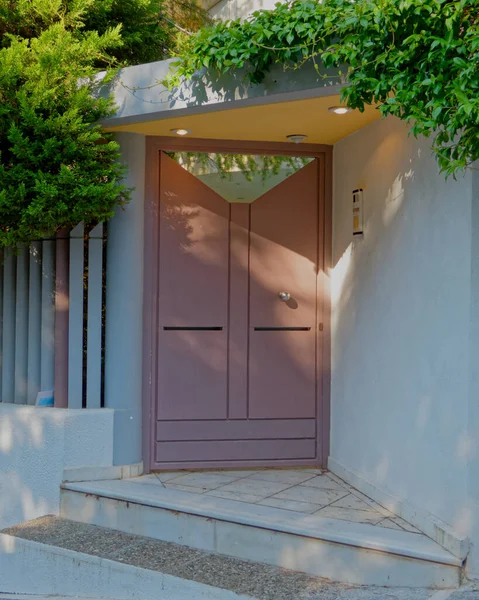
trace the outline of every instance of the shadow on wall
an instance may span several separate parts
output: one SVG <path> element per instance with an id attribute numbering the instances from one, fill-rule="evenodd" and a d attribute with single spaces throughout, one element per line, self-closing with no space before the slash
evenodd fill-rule
<path id="1" fill-rule="evenodd" d="M 247 78 L 245 69 L 236 69 L 220 76 L 212 70 L 203 69 L 199 71 L 188 81 L 183 81 L 179 87 L 171 89 L 166 88 L 162 83 L 167 77 L 172 67 L 173 59 L 122 68 L 109 84 L 101 88 L 98 93 L 104 97 L 113 95 L 117 109 L 116 114 L 104 123 L 114 125 L 116 120 L 139 115 L 149 116 L 152 120 L 167 111 L 198 107 L 226 103 L 231 103 L 247 99 L 260 99 L 287 94 L 289 99 L 294 100 L 301 96 L 301 91 L 329 88 L 338 86 L 338 71 L 333 69 L 322 69 L 318 74 L 313 63 L 307 63 L 300 69 L 286 69 L 281 65 L 276 65 L 267 73 L 263 82 L 257 85 L 252 85 Z"/>
<path id="2" fill-rule="evenodd" d="M 460 536 L 470 530 L 471 519 L 466 502 L 466 473 L 472 445 L 467 432 L 467 355 L 470 282 L 470 182 L 468 173 L 455 182 L 439 174 L 427 140 L 408 138 L 406 126 L 393 118 L 371 125 L 335 146 L 334 263 L 332 274 L 332 458 L 378 488 L 412 504 L 448 523 Z M 364 236 L 352 238 L 352 189 L 364 187 Z"/>
<path id="3" fill-rule="evenodd" d="M 200 107 L 208 104 L 233 102 L 259 96 L 263 97 L 297 90 L 329 87 L 338 85 L 337 71 L 323 68 L 318 75 L 312 64 L 303 66 L 302 69 L 289 69 L 286 76 L 283 67 L 273 67 L 266 75 L 262 84 L 253 86 L 246 77 L 246 71 L 241 68 L 220 76 L 207 69 L 200 70 L 188 81 L 183 82 L 181 86 L 170 90 L 161 83 L 168 74 L 171 67 L 171 59 L 124 69 L 118 73 L 111 83 L 102 90 L 102 95 L 108 95 L 114 91 L 117 108 L 116 117 L 121 117 L 132 103 L 140 114 L 174 109 Z"/>

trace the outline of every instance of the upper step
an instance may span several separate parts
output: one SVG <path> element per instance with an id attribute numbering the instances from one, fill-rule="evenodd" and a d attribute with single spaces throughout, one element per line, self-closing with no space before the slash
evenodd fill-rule
<path id="1" fill-rule="evenodd" d="M 444 588 L 458 587 L 462 562 L 424 535 L 304 514 L 282 509 L 256 505 L 166 488 L 161 486 L 136 483 L 132 480 L 66 483 L 62 489 L 61 512 L 63 517 L 189 546 L 243 559 L 256 561 L 350 584 Z"/>

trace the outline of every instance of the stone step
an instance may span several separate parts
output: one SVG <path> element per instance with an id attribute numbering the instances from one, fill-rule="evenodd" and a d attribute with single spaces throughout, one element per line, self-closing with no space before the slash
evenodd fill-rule
<path id="1" fill-rule="evenodd" d="M 63 484 L 61 495 L 61 515 L 65 518 L 85 523 L 107 527 L 130 534 L 140 535 L 222 555 L 305 573 L 345 584 L 448 589 L 457 587 L 461 580 L 462 562 L 424 535 L 321 517 L 186 492 L 154 485 L 140 485 L 128 480 L 116 481 L 103 481 Z"/>
<path id="2" fill-rule="evenodd" d="M 228 557 L 180 545 L 51 516 L 47 516 L 3 530 L 0 535 L 0 591 L 13 593 L 62 594 L 85 598 L 99 597 L 120 600 L 261 600 L 312 599 L 318 597 L 337 598 L 347 588 L 301 573 Z"/>
<path id="3" fill-rule="evenodd" d="M 0 593 L 0 600 L 104 600 L 106 598 L 101 598 L 97 596 L 88 598 L 79 596 L 50 595 L 25 594 L 6 594 Z M 115 600 L 110 598 L 106 600 Z"/>

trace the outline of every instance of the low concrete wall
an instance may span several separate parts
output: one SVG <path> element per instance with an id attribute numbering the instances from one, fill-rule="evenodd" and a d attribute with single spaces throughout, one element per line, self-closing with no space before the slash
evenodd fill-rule
<path id="1" fill-rule="evenodd" d="M 77 410 L 40 408 L 10 404 L 0 404 L 0 528 L 2 528 L 47 514 L 58 514 L 60 487 L 64 468 L 69 467 L 94 466 L 111 466 L 113 459 L 113 410 L 106 409 L 90 410 Z"/>

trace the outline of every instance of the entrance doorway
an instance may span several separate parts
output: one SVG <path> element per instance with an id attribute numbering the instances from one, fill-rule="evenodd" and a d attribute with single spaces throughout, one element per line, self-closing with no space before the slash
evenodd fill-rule
<path id="1" fill-rule="evenodd" d="M 169 151 L 159 153 L 157 276 L 155 312 L 154 387 L 151 394 L 152 432 L 150 463 L 151 469 L 320 464 L 323 359 L 322 346 L 325 319 L 320 278 L 323 273 L 324 220 L 321 214 L 321 165 L 319 157 Z"/>

